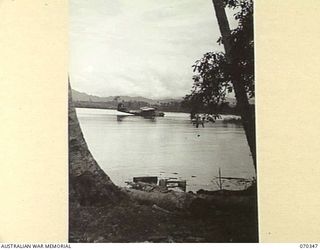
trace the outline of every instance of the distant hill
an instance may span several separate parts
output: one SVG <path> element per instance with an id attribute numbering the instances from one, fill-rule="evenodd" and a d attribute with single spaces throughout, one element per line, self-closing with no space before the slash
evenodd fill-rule
<path id="1" fill-rule="evenodd" d="M 73 101 L 78 102 L 111 102 L 116 101 L 116 98 L 118 98 L 118 103 L 119 101 L 130 102 L 143 102 L 147 103 L 151 105 L 165 103 L 180 102 L 184 99 L 182 98 L 178 98 L 156 99 L 152 99 L 139 96 L 140 97 L 122 96 L 113 96 L 103 97 L 92 95 L 87 94 L 83 92 L 75 91 L 77 90 L 72 89 L 72 95 Z M 226 97 L 226 102 L 228 102 L 231 107 L 235 107 L 236 105 L 236 98 Z M 250 105 L 255 103 L 255 99 L 253 98 L 249 100 Z"/>
<path id="2" fill-rule="evenodd" d="M 129 102 L 129 101 L 144 102 L 151 104 L 169 103 L 172 102 L 178 102 L 182 101 L 182 98 L 178 99 L 169 99 L 171 98 L 165 99 L 156 99 L 156 100 L 148 98 L 142 97 L 118 96 L 113 96 L 103 97 L 92 95 L 87 94 L 83 92 L 75 91 L 77 90 L 72 89 L 72 97 L 73 101 L 78 102 L 108 102 L 115 101 L 117 97 L 118 97 L 118 101 L 122 101 Z"/>

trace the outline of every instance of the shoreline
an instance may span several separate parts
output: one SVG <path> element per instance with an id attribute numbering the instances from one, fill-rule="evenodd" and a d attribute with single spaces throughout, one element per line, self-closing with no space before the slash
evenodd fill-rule
<path id="1" fill-rule="evenodd" d="M 71 104 L 75 107 L 74 108 L 93 109 L 98 109 L 113 110 L 117 110 L 117 107 L 115 106 L 107 106 L 105 103 L 101 102 L 102 103 L 98 102 L 87 103 L 81 104 L 81 102 L 74 102 Z M 178 113 L 184 113 L 190 115 L 190 111 L 188 110 L 168 110 L 159 108 L 160 113 L 161 112 Z M 220 115 L 237 117 L 241 117 L 241 116 L 237 114 L 227 113 L 221 113 Z M 198 112 L 201 114 L 204 112 Z"/>

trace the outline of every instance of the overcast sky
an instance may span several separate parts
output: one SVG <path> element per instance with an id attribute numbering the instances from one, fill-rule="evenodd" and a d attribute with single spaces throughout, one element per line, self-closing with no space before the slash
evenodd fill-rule
<path id="1" fill-rule="evenodd" d="M 70 77 L 72 87 L 79 91 L 100 96 L 122 95 L 141 96 L 152 98 L 181 97 L 190 92 L 192 84 L 192 64 L 206 52 L 223 50 L 223 46 L 218 46 L 216 42 L 220 34 L 211 0 L 70 0 Z M 228 12 L 231 27 L 235 26 L 232 14 Z"/>

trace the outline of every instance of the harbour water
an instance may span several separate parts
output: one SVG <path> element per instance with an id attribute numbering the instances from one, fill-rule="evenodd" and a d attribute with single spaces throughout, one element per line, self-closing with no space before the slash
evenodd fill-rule
<path id="1" fill-rule="evenodd" d="M 204 129 L 201 125 L 197 128 L 191 124 L 189 114 L 166 112 L 164 117 L 157 117 L 153 119 L 148 119 L 138 116 L 129 116 L 115 110 L 84 109 L 76 108 L 78 119 L 86 141 L 91 152 L 100 166 L 110 177 L 116 185 L 126 186 L 126 181 L 131 181 L 134 176 L 157 176 L 161 178 L 174 178 L 187 180 L 187 191 L 196 191 L 200 189 L 213 190 L 219 189 L 215 178 L 218 174 L 219 167 L 223 176 L 250 179 L 256 176 L 243 128 L 239 125 L 218 121 L 214 123 L 206 123 Z M 227 181 L 223 184 L 225 189 L 236 189 L 241 186 L 231 181 Z"/>

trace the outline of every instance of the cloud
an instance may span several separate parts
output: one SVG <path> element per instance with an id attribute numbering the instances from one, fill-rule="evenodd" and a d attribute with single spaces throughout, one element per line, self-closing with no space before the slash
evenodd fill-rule
<path id="1" fill-rule="evenodd" d="M 117 95 L 146 96 L 155 98 L 183 96 L 188 93 L 192 85 L 192 70 L 191 65 L 206 52 L 216 50 L 223 50 L 215 42 L 220 36 L 211 1 L 195 0 L 137 0 L 133 1 L 127 0 L 71 0 L 70 9 L 70 75 L 73 88 L 85 92 L 102 96 Z"/>

